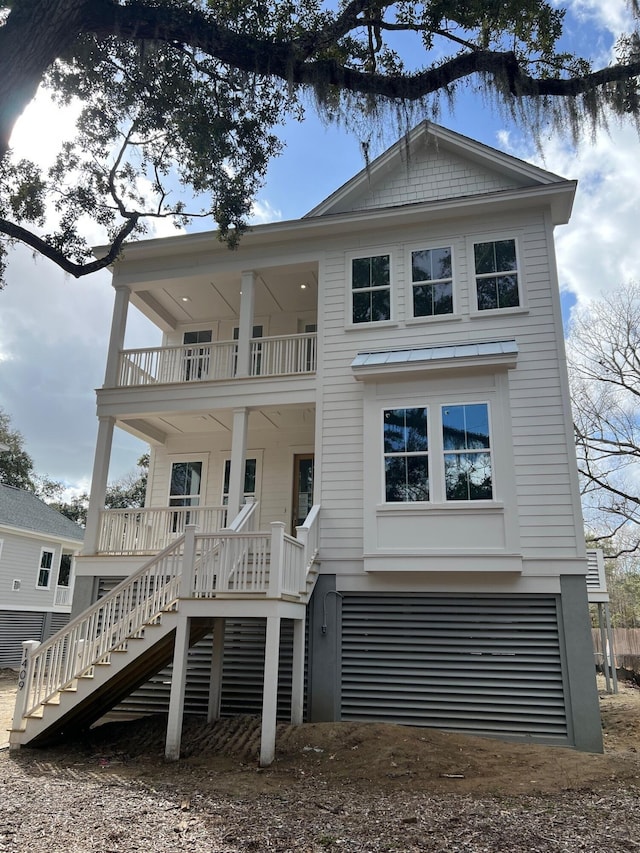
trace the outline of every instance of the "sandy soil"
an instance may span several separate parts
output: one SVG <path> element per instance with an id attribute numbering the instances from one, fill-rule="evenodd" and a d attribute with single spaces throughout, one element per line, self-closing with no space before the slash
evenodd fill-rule
<path id="1" fill-rule="evenodd" d="M 599 682 L 605 755 L 593 755 L 562 748 L 510 743 L 491 739 L 463 736 L 425 729 L 372 723 L 325 723 L 278 727 L 276 763 L 268 770 L 256 770 L 260 735 L 258 718 L 248 717 L 235 718 L 208 725 L 199 718 L 186 718 L 182 738 L 183 759 L 174 772 L 199 775 L 202 768 L 226 773 L 229 791 L 269 789 L 288 779 L 306 778 L 329 786 L 347 783 L 362 788 L 373 786 L 378 790 L 396 790 L 410 784 L 432 791 L 471 793 L 523 794 L 592 788 L 600 789 L 640 779 L 640 688 L 629 682 L 621 684 L 618 695 L 607 695 Z M 119 773 L 131 777 L 161 774 L 166 766 L 163 756 L 165 721 L 160 717 L 126 722 L 108 723 L 73 743 L 45 750 L 22 750 L 20 755 L 47 755 L 62 763 L 95 762 L 102 768 L 117 767 Z M 0 733 L 10 728 L 17 680 L 12 671 L 0 671 Z"/>
<path id="2" fill-rule="evenodd" d="M 248 851 L 319 853 L 326 851 L 420 853 L 557 853 L 564 851 L 624 853 L 638 849 L 636 819 L 640 802 L 640 688 L 623 684 L 617 697 L 600 693 L 606 754 L 590 755 L 566 749 L 503 742 L 393 725 L 344 723 L 278 727 L 276 762 L 265 771 L 257 768 L 259 723 L 247 716 L 210 724 L 187 718 L 183 734 L 183 760 L 168 765 L 163 759 L 165 723 L 159 718 L 104 725 L 74 742 L 44 750 L 0 751 L 0 853 L 46 853 L 63 848 L 68 853 L 156 853 L 187 849 L 196 853 L 244 853 Z M 16 676 L 0 672 L 0 731 L 10 725 Z"/>

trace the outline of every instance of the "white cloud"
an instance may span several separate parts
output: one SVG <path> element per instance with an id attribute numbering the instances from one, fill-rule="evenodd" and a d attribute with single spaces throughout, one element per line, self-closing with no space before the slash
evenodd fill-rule
<path id="1" fill-rule="evenodd" d="M 44 167 L 51 166 L 63 141 L 70 139 L 74 132 L 75 123 L 80 111 L 80 103 L 75 103 L 62 107 L 53 103 L 50 95 L 46 90 L 40 89 L 37 94 L 16 123 L 10 141 L 11 146 L 19 157 L 30 159 Z"/>
<path id="2" fill-rule="evenodd" d="M 622 32 L 628 29 L 633 19 L 629 7 L 629 0 L 567 0 L 569 2 L 555 3 L 556 6 L 568 7 L 575 17 L 584 24 L 592 23 L 599 27 L 604 27 L 617 36 Z"/>
<path id="3" fill-rule="evenodd" d="M 268 200 L 258 200 L 253 202 L 250 218 L 250 224 L 262 224 L 282 220 L 282 212 L 272 206 Z"/>
<path id="4" fill-rule="evenodd" d="M 554 137 L 543 145 L 544 167 L 567 178 L 578 180 L 578 188 L 570 224 L 556 229 L 556 243 L 561 287 L 572 290 L 580 301 L 596 298 L 603 292 L 640 277 L 640 242 L 637 237 L 637 223 L 640 218 L 640 171 L 637 166 L 640 143 L 635 127 L 613 126 L 610 132 L 600 131 L 592 142 L 583 141 L 575 151 Z"/>

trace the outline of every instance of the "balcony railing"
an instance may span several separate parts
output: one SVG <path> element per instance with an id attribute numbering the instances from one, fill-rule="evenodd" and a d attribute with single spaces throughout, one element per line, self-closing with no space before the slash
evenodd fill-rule
<path id="1" fill-rule="evenodd" d="M 207 344 L 127 350 L 121 352 L 118 379 L 118 387 L 140 386 L 166 383 L 184 383 L 228 380 L 236 377 L 238 341 L 223 341 Z M 302 374 L 315 372 L 317 359 L 317 337 L 315 333 L 251 339 L 249 375 L 256 377 L 270 377 Z"/>
<path id="2" fill-rule="evenodd" d="M 227 519 L 227 506 L 192 506 L 187 507 L 118 509 L 101 511 L 100 517 L 99 536 L 97 550 L 98 554 L 124 555 L 153 554 L 165 548 L 184 533 L 186 524 L 195 524 L 202 531 L 217 531 L 225 527 Z"/>

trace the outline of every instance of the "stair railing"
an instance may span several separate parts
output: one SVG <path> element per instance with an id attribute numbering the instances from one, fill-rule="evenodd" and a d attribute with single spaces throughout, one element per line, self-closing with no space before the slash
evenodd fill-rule
<path id="1" fill-rule="evenodd" d="M 83 675 L 164 611 L 169 610 L 178 599 L 183 557 L 184 536 L 182 536 L 122 582 L 45 642 L 37 646 L 24 662 L 24 674 L 18 689 L 27 691 L 23 701 L 23 716 L 27 716 Z"/>

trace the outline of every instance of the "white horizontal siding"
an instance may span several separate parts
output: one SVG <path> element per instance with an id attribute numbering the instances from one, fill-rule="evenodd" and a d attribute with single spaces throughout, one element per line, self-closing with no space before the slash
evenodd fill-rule
<path id="1" fill-rule="evenodd" d="M 576 539 L 582 535 L 573 499 L 567 430 L 556 339 L 557 329 L 547 252 L 554 249 L 548 245 L 544 216 L 531 211 L 516 222 L 513 217 L 461 222 L 462 230 L 454 234 L 451 222 L 420 233 L 392 234 L 368 235 L 368 251 L 389 249 L 394 253 L 396 325 L 345 329 L 349 298 L 345 250 L 328 247 L 323 281 L 324 315 L 322 414 L 323 446 L 323 548 L 328 547 L 332 556 L 340 557 L 335 547 L 338 540 L 351 556 L 361 547 L 362 501 L 356 506 L 344 500 L 344 490 L 359 482 L 365 461 L 362 456 L 362 405 L 358 385 L 351 376 L 350 363 L 358 352 L 428 344 L 432 346 L 480 340 L 516 339 L 519 351 L 517 367 L 508 373 L 514 458 L 513 465 L 520 529 L 520 543 L 524 556 L 552 557 L 576 555 Z M 491 233 L 498 239 L 500 231 L 519 234 L 521 253 L 521 273 L 526 293 L 526 312 L 466 315 L 465 323 L 458 320 L 404 324 L 411 286 L 403 277 L 407 245 L 422 239 L 425 245 L 438 243 L 438 234 L 447 234 L 454 248 L 458 308 L 464 311 L 475 302 L 475 280 L 465 254 L 475 235 Z M 350 488 L 354 502 L 359 493 Z M 381 195 L 371 206 L 381 203 Z"/>

